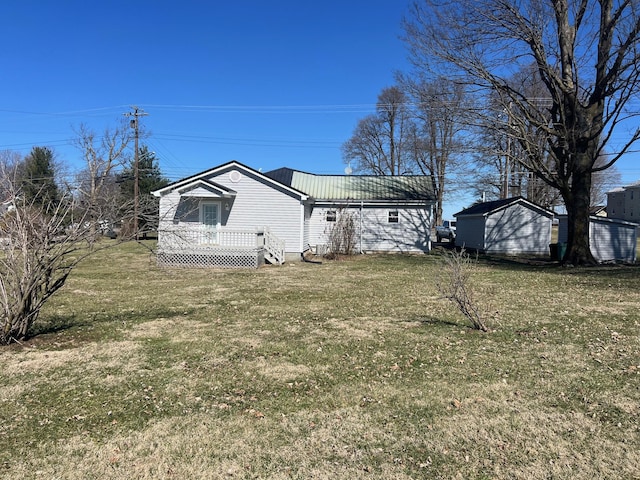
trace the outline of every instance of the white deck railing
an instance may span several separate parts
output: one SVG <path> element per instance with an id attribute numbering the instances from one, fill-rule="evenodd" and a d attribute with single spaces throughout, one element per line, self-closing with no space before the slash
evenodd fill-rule
<path id="1" fill-rule="evenodd" d="M 220 255 L 229 254 L 229 252 L 258 252 L 271 263 L 283 264 L 285 260 L 285 242 L 272 234 L 268 228 L 242 229 L 232 229 L 222 228 L 214 229 L 201 226 L 172 225 L 158 228 L 158 251 L 163 254 L 179 255 L 183 256 L 193 254 Z"/>
<path id="2" fill-rule="evenodd" d="M 204 227 L 175 225 L 177 226 L 162 227 L 158 229 L 158 248 L 161 250 L 169 250 L 173 251 L 191 249 L 205 249 L 208 247 L 225 247 L 254 249 L 264 247 L 264 229 L 231 229 L 221 228 L 215 229 Z"/>
<path id="3" fill-rule="evenodd" d="M 269 260 L 273 263 L 283 264 L 285 260 L 285 242 L 276 236 L 271 233 L 269 229 L 265 228 L 264 233 L 264 239 L 265 251 L 267 256 Z"/>

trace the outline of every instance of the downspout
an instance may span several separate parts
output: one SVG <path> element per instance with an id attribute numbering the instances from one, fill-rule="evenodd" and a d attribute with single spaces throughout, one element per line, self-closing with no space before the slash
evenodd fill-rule
<path id="1" fill-rule="evenodd" d="M 303 255 L 305 250 L 304 251 L 304 246 L 305 224 L 305 210 L 306 206 L 303 200 L 301 200 L 301 207 L 300 232 L 300 249 L 301 255 Z"/>
<path id="2" fill-rule="evenodd" d="M 360 254 L 363 254 L 363 233 L 362 229 L 363 223 L 363 202 L 361 199 L 360 208 L 360 213 L 359 217 L 360 229 L 359 227 L 360 232 L 358 233 L 360 233 L 359 237 L 360 237 L 359 241 L 360 245 Z"/>

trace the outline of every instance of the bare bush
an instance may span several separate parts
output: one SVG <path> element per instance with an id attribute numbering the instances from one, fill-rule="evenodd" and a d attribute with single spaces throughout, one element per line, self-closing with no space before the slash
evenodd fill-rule
<path id="1" fill-rule="evenodd" d="M 80 261 L 95 250 L 87 247 L 94 237 L 88 222 L 69 224 L 73 204 L 64 200 L 56 205 L 51 204 L 45 209 L 39 208 L 32 203 L 26 204 L 14 196 L 13 208 L 0 217 L 0 238 L 2 242 L 0 253 L 0 343 L 5 345 L 23 339 L 28 336 L 44 305 L 50 297 L 64 285 L 68 276 Z"/>
<path id="2" fill-rule="evenodd" d="M 336 220 L 328 233 L 328 251 L 327 256 L 335 258 L 340 255 L 352 255 L 355 253 L 356 239 L 356 222 L 354 212 L 349 212 L 345 207 L 336 211 Z"/>
<path id="3" fill-rule="evenodd" d="M 443 297 L 453 303 L 459 310 L 471 323 L 474 329 L 487 332 L 488 328 L 485 323 L 478 304 L 474 297 L 474 290 L 471 278 L 476 262 L 468 255 L 463 248 L 459 251 L 455 250 L 445 253 L 439 269 L 439 274 L 436 278 L 436 287 Z"/>

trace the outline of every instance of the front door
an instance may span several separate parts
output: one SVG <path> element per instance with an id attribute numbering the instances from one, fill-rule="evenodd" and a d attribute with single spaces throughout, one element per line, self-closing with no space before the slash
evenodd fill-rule
<path id="1" fill-rule="evenodd" d="M 220 219 L 219 216 L 219 204 L 210 202 L 202 203 L 201 206 L 201 221 L 203 226 L 204 234 L 203 243 L 213 244 L 217 243 L 217 231 Z"/>

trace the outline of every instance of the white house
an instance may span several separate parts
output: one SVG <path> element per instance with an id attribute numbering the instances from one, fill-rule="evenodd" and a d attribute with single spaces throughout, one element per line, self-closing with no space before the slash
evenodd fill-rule
<path id="1" fill-rule="evenodd" d="M 548 255 L 552 229 L 553 213 L 521 197 L 512 198 L 482 203 L 473 206 L 455 214 L 457 221 L 456 246 L 489 253 L 506 254 L 521 254 Z"/>
<path id="2" fill-rule="evenodd" d="M 626 186 L 613 189 L 607 193 L 607 204 L 606 209 L 608 217 L 634 222 L 640 222 L 640 181 Z"/>
<path id="3" fill-rule="evenodd" d="M 591 252 L 595 259 L 600 262 L 615 261 L 619 261 L 631 263 L 636 261 L 637 235 L 638 224 L 618 219 L 614 219 L 595 215 L 590 215 L 589 236 Z M 558 217 L 559 221 L 558 228 L 558 243 L 566 243 L 568 238 L 568 223 L 566 214 Z"/>
<path id="4" fill-rule="evenodd" d="M 325 251 L 328 241 L 328 234 L 341 215 L 350 215 L 355 229 L 354 242 L 358 252 L 425 252 L 430 250 L 429 232 L 431 228 L 434 199 L 432 178 L 428 176 L 392 176 L 316 175 L 285 168 L 263 173 L 237 162 L 233 161 L 178 181 L 154 192 L 159 199 L 158 260 L 160 264 L 177 265 L 256 267 L 265 262 L 282 263 L 286 260 L 299 260 L 306 250 Z"/>

